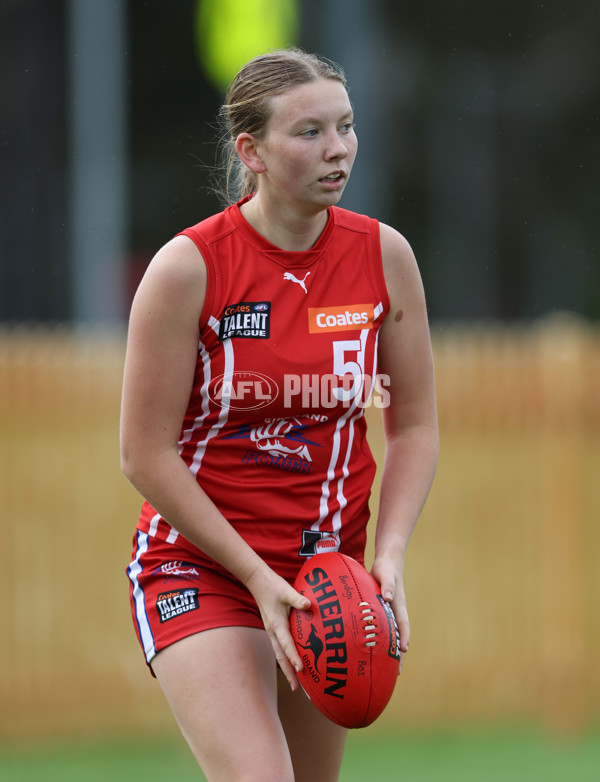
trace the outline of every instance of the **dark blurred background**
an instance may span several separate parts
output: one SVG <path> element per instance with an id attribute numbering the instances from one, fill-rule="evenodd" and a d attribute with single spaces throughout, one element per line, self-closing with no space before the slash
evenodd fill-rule
<path id="1" fill-rule="evenodd" d="M 286 26 L 289 41 L 339 61 L 347 72 L 356 113 L 360 150 L 355 172 L 341 205 L 376 216 L 402 231 L 414 247 L 425 281 L 432 320 L 533 319 L 561 309 L 595 320 L 600 316 L 599 193 L 600 4 L 595 0 L 486 0 L 298 0 L 296 23 Z M 80 323 L 126 320 L 133 290 L 154 252 L 176 232 L 221 208 L 210 186 L 209 168 L 215 163 L 216 117 L 224 89 L 205 64 L 207 28 L 199 29 L 197 0 L 128 0 L 0 0 L 0 322 Z M 242 32 L 232 30 L 226 45 L 235 48 Z M 245 3 L 258 14 L 265 3 Z"/>

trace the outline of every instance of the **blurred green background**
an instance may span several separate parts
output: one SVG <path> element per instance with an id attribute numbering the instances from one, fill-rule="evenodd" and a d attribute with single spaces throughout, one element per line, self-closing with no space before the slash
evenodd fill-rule
<path id="1" fill-rule="evenodd" d="M 537 735 L 509 732 L 482 734 L 475 730 L 468 733 L 418 734 L 403 735 L 383 733 L 368 729 L 363 733 L 350 735 L 340 779 L 344 782 L 384 781 L 391 779 L 412 782 L 479 782 L 484 779 L 493 782 L 516 780 L 520 782 L 562 782 L 567 779 L 577 782 L 592 782 L 597 779 L 600 762 L 600 746 L 597 741 L 581 740 L 574 744 L 557 744 Z M 175 736 L 172 741 L 127 743 L 121 742 L 40 749 L 19 755 L 9 752 L 0 753 L 0 770 L 5 778 L 15 782 L 28 782 L 42 778 L 50 782 L 99 782 L 108 779 L 118 782 L 143 779 L 147 782 L 159 782 L 174 779 L 184 782 L 204 779 L 187 749 Z"/>
<path id="2" fill-rule="evenodd" d="M 153 252 L 175 233 L 221 207 L 211 179 L 226 70 L 263 49 L 294 43 L 339 61 L 346 70 L 356 111 L 359 156 L 342 206 L 379 217 L 404 232 L 414 247 L 426 285 L 436 361 L 443 452 L 436 483 L 412 544 L 407 576 L 414 640 L 393 701 L 380 723 L 351 736 L 342 779 L 473 780 L 596 780 L 600 769 L 600 613 L 600 485 L 600 371 L 599 157 L 600 5 L 594 0 L 500 3 L 369 0 L 240 1 L 178 0 L 4 0 L 0 5 L 0 505 L 2 548 L 0 582 L 6 608 L 0 642 L 0 778 L 19 780 L 200 778 L 154 681 L 148 676 L 130 624 L 124 572 L 140 500 L 118 471 L 118 406 L 128 305 Z M 372 450 L 381 457 L 381 422 L 369 410 Z"/>

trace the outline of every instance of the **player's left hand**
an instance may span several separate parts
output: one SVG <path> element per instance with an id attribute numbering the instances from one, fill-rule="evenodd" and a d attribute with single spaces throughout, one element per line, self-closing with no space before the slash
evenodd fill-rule
<path id="1" fill-rule="evenodd" d="M 400 659 L 400 669 L 402 665 L 402 655 L 408 651 L 410 640 L 410 625 L 406 601 L 403 579 L 403 568 L 385 558 L 376 558 L 371 569 L 371 573 L 380 586 L 383 598 L 390 603 L 399 629 L 401 658 Z"/>

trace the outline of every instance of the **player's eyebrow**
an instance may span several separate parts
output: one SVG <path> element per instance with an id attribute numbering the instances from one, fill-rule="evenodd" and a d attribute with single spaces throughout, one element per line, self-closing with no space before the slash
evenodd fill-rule
<path id="1" fill-rule="evenodd" d="M 329 121 L 330 121 L 330 117 L 320 117 L 309 115 L 294 120 L 294 126 L 299 125 L 304 125 L 308 124 L 315 125 L 320 125 Z M 345 122 L 346 121 L 353 121 L 354 113 L 351 109 L 342 115 L 336 120 L 336 124 Z"/>

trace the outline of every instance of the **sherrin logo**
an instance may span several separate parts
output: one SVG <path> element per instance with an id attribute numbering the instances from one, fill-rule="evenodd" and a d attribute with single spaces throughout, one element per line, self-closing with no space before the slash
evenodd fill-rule
<path id="1" fill-rule="evenodd" d="M 318 333 L 373 328 L 374 310 L 373 304 L 352 304 L 354 305 L 312 308 L 308 308 L 309 332 L 314 334 Z"/>

